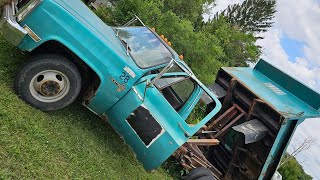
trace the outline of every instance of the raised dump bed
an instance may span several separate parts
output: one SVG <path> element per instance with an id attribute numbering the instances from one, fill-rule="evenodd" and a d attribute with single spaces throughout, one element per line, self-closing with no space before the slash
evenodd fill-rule
<path id="1" fill-rule="evenodd" d="M 197 167 L 204 167 L 210 169 L 217 179 L 271 179 L 298 125 L 308 118 L 320 117 L 320 95 L 316 92 L 263 60 L 260 60 L 258 64 L 254 68 L 238 67 L 233 67 L 221 68 L 218 74 L 215 82 L 209 89 L 213 91 L 217 96 L 222 104 L 222 108 L 220 112 L 199 131 L 195 140 L 190 140 L 174 154 L 180 161 L 183 166 L 189 169 L 193 169 Z M 207 109 L 210 109 L 211 104 L 207 104 Z M 211 142 L 216 139 L 215 143 Z"/>

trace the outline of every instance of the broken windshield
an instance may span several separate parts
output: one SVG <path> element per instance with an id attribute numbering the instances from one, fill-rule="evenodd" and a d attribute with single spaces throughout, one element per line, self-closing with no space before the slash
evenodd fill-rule
<path id="1" fill-rule="evenodd" d="M 130 53 L 137 65 L 142 68 L 148 68 L 152 67 L 166 63 L 169 63 L 173 56 L 171 53 L 155 34 L 146 27 L 125 27 L 123 28 L 117 28 L 117 33 L 120 39 L 126 43 L 129 47 Z"/>

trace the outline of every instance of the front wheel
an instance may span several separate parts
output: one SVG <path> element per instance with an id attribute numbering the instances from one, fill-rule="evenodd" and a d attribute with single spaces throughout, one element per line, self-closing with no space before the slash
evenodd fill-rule
<path id="1" fill-rule="evenodd" d="M 77 97 L 81 89 L 81 77 L 79 72 L 77 68 L 71 61 L 64 57 L 59 55 L 48 54 L 46 55 L 40 55 L 32 57 L 30 61 L 23 65 L 21 69 L 18 73 L 16 77 L 15 84 L 15 89 L 18 95 L 25 101 L 31 105 L 41 110 L 46 111 L 52 111 L 60 109 L 67 106 L 73 102 Z"/>

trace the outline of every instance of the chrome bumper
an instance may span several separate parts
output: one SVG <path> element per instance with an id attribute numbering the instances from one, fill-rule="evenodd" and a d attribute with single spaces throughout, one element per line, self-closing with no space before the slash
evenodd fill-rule
<path id="1" fill-rule="evenodd" d="M 13 5 L 5 4 L 2 9 L 3 11 L 2 16 L 0 20 L 0 29 L 5 39 L 7 40 L 14 45 L 17 46 L 22 42 L 23 38 L 27 35 L 27 31 L 24 29 L 17 23 L 16 18 L 14 15 L 14 7 Z"/>

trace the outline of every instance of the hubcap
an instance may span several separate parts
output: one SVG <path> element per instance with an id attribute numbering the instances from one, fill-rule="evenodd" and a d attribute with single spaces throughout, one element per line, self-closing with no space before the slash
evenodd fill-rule
<path id="1" fill-rule="evenodd" d="M 35 75 L 32 79 L 29 86 L 30 90 L 31 93 L 33 97 L 42 102 L 55 102 L 60 100 L 67 95 L 70 89 L 70 84 L 69 80 L 67 76 L 61 72 L 54 70 L 45 70 Z"/>
<path id="2" fill-rule="evenodd" d="M 60 92 L 60 87 L 59 83 L 58 83 L 55 81 L 50 80 L 45 82 L 41 85 L 40 90 L 41 94 L 45 96 L 50 96 L 48 97 L 56 95 Z"/>

